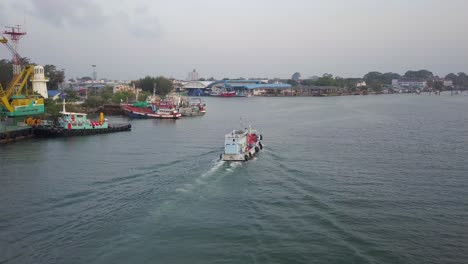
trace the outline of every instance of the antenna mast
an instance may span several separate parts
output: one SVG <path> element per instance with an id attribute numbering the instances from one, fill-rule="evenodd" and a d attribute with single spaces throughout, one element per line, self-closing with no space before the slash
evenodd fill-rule
<path id="1" fill-rule="evenodd" d="M 26 32 L 21 31 L 21 25 L 17 25 L 13 26 L 5 26 L 6 30 L 2 33 L 8 35 L 13 44 L 13 47 L 14 51 L 12 60 L 13 62 L 13 75 L 18 75 L 21 71 L 21 58 L 19 54 L 18 53 L 18 48 L 20 39 L 25 35 L 26 35 Z"/>

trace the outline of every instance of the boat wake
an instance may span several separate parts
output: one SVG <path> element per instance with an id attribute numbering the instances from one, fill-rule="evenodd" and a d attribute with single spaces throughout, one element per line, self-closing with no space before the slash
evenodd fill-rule
<path id="1" fill-rule="evenodd" d="M 242 166 L 243 163 L 241 162 L 230 162 L 229 164 L 228 162 L 228 167 L 227 167 L 224 169 L 228 172 L 232 172 L 238 167 Z"/>
<path id="2" fill-rule="evenodd" d="M 216 175 L 224 176 L 223 175 L 223 174 L 217 172 L 222 172 L 222 168 L 225 166 L 226 162 L 225 161 L 217 160 L 213 160 L 214 164 L 213 165 L 209 170 L 197 177 L 193 183 L 184 184 L 183 187 L 176 188 L 176 192 L 182 193 L 186 193 L 190 192 L 203 185 L 206 185 L 210 179 L 211 178 Z"/>
<path id="3" fill-rule="evenodd" d="M 201 175 L 201 178 L 204 178 L 212 176 L 215 172 L 219 170 L 225 163 L 224 161 L 217 160 L 211 168 L 206 172 Z"/>

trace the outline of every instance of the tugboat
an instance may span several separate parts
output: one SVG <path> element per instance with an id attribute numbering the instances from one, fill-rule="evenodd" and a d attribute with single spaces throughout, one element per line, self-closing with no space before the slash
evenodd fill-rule
<path id="1" fill-rule="evenodd" d="M 96 121 L 87 120 L 87 114 L 81 113 L 67 112 L 65 109 L 65 100 L 63 103 L 63 111 L 59 112 L 62 116 L 58 119 L 58 124 L 54 124 L 47 122 L 45 122 L 33 128 L 34 134 L 41 137 L 59 137 L 88 135 L 119 132 L 131 130 L 131 124 L 117 124 L 113 125 L 109 124 L 107 119 L 105 119 L 103 113 L 100 114 L 100 120 Z"/>
<path id="2" fill-rule="evenodd" d="M 262 135 L 259 135 L 257 131 L 250 128 L 242 130 L 234 130 L 230 133 L 225 135 L 225 146 L 224 153 L 220 155 L 220 159 L 226 161 L 247 161 L 253 158 L 254 155 L 260 152 L 263 148 L 261 141 L 263 139 Z"/>
<path id="3" fill-rule="evenodd" d="M 182 115 L 177 111 L 173 102 L 169 101 L 162 101 L 158 103 L 148 103 L 144 106 L 127 104 L 122 105 L 123 110 L 129 117 L 134 118 L 142 118 L 165 119 L 179 119 Z"/>

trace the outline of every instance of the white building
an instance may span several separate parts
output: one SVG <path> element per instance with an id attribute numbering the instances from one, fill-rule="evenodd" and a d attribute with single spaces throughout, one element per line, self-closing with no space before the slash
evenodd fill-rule
<path id="1" fill-rule="evenodd" d="M 443 86 L 448 87 L 454 86 L 453 85 L 453 81 L 451 80 L 444 80 L 443 82 Z"/>
<path id="2" fill-rule="evenodd" d="M 193 71 L 188 73 L 188 76 L 187 80 L 190 81 L 197 81 L 199 78 L 199 73 L 195 70 L 197 69 L 193 69 Z"/>
<path id="3" fill-rule="evenodd" d="M 357 82 L 356 87 L 366 87 L 367 85 L 365 81 L 359 81 L 361 82 Z"/>
<path id="4" fill-rule="evenodd" d="M 393 79 L 392 82 L 392 86 L 398 88 L 402 87 L 407 88 L 413 87 L 414 88 L 426 88 L 427 86 L 427 81 L 423 80 L 407 80 L 401 79 L 403 80 Z"/>
<path id="5" fill-rule="evenodd" d="M 45 98 L 48 98 L 48 93 L 46 84 L 49 80 L 45 78 L 44 73 L 44 68 L 41 66 L 34 66 L 34 73 L 32 81 L 33 91 L 39 94 Z"/>

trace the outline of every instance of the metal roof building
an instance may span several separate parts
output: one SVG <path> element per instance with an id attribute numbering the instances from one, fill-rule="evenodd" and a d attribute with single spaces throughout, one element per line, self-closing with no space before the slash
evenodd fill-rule
<path id="1" fill-rule="evenodd" d="M 292 86 L 288 84 L 282 84 L 276 83 L 272 84 L 259 80 L 220 80 L 218 81 L 192 81 L 185 84 L 183 88 L 188 91 L 189 95 L 198 96 L 204 95 L 208 95 L 212 88 L 218 87 L 231 89 L 237 91 L 241 92 L 246 90 L 267 89 L 288 89 Z"/>

